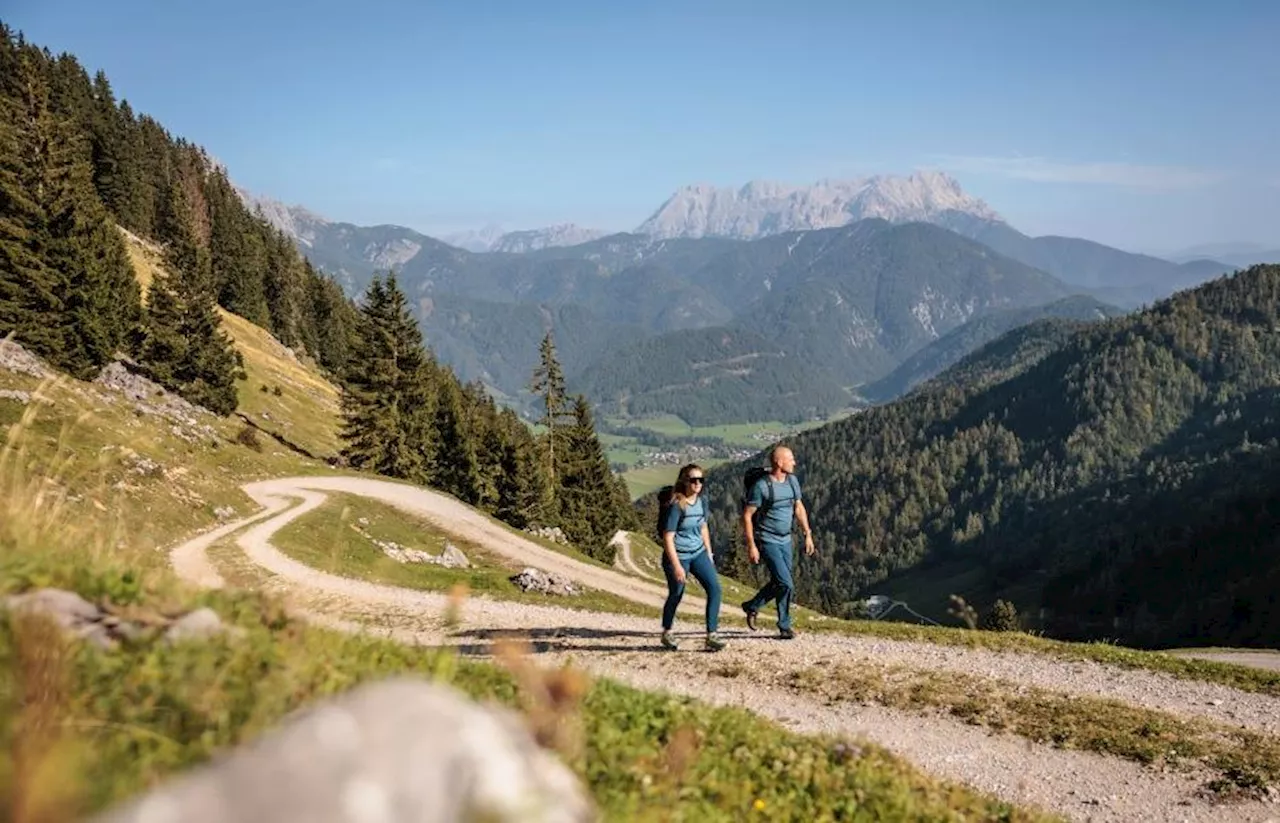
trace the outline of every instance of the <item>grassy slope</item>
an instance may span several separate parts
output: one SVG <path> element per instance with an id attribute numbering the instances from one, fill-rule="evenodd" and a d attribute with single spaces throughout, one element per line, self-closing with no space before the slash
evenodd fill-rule
<path id="1" fill-rule="evenodd" d="M 251 592 L 190 590 L 172 579 L 163 548 L 216 522 L 220 505 L 248 513 L 249 502 L 236 487 L 247 480 L 326 469 L 265 437 L 260 451 L 236 441 L 243 422 L 206 418 L 207 434 L 185 441 L 161 418 L 140 415 L 118 397 L 73 380 L 45 381 L 0 370 L 0 388 L 35 392 L 31 405 L 0 398 L 0 421 L 8 442 L 0 456 L 0 592 L 49 585 L 71 588 L 87 597 L 154 614 L 177 614 L 207 604 L 247 632 L 242 638 L 166 647 L 147 638 L 107 654 L 65 643 L 38 623 L 0 619 L 0 808 L 25 807 L 20 819 L 67 820 L 144 789 L 156 780 L 260 733 L 309 700 L 342 690 L 368 678 L 409 670 L 445 680 L 466 691 L 525 706 L 534 724 L 562 719 L 585 732 L 581 749 L 566 745 L 562 753 L 589 785 L 609 819 L 695 819 L 1040 819 L 929 778 L 875 747 L 837 747 L 832 740 L 794 735 L 742 711 L 704 708 L 602 682 L 589 685 L 560 707 L 530 705 L 538 689 L 520 689 L 532 675 L 513 677 L 496 666 L 464 663 L 445 653 L 429 653 L 373 639 L 348 637 L 293 624 L 276 603 Z M 279 421 L 291 440 L 318 454 L 334 442 L 332 397 L 318 378 L 301 379 L 288 355 L 273 354 L 262 333 L 232 320 L 226 324 L 249 361 L 250 378 L 239 387 L 250 414 L 294 415 Z M 262 383 L 281 386 L 281 395 L 259 392 Z"/>

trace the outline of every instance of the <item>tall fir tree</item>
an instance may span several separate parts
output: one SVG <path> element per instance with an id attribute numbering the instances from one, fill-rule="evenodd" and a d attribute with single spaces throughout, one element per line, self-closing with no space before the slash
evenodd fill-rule
<path id="1" fill-rule="evenodd" d="M 539 352 L 539 362 L 535 369 L 530 387 L 533 393 L 541 398 L 542 415 L 537 422 L 545 428 L 541 440 L 544 455 L 544 468 L 550 498 L 554 499 L 559 483 L 559 467 L 557 455 L 563 435 L 562 422 L 568 410 L 564 374 L 558 359 L 552 334 L 549 330 L 541 342 Z"/>
<path id="2" fill-rule="evenodd" d="M 428 447 L 433 438 L 432 416 L 435 410 L 432 400 L 431 370 L 418 330 L 393 273 L 384 278 L 375 276 L 365 293 L 352 358 L 356 366 L 348 370 L 342 396 L 343 431 L 343 456 L 352 466 L 417 482 L 428 480 Z"/>
<path id="3" fill-rule="evenodd" d="M 593 418 L 589 405 L 582 395 L 574 397 L 572 412 L 573 423 L 566 427 L 558 500 L 561 526 L 568 537 L 585 552 L 598 559 L 608 562 L 612 561 L 612 551 L 607 545 L 617 530 L 631 527 L 631 518 L 626 515 L 630 505 L 618 499 L 618 488 L 604 449 L 595 431 Z"/>
<path id="4" fill-rule="evenodd" d="M 531 432 L 512 410 L 506 408 L 500 413 L 499 424 L 503 436 L 501 454 L 496 473 L 497 499 L 494 513 L 501 520 L 519 528 L 540 522 L 546 518 L 542 508 L 545 485 L 540 470 L 540 462 L 537 447 Z"/>

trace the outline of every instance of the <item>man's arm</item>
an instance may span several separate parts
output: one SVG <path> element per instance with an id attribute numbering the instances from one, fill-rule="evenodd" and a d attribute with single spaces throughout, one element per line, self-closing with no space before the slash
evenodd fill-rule
<path id="1" fill-rule="evenodd" d="M 758 506 L 748 503 L 744 506 L 742 520 L 744 533 L 745 543 L 749 561 L 753 564 L 759 563 L 759 551 L 755 543 L 753 529 L 752 518 Z"/>
<path id="2" fill-rule="evenodd" d="M 805 551 L 806 555 L 812 555 L 816 553 L 816 549 L 813 542 L 812 533 L 808 519 L 807 510 L 801 500 L 797 499 L 795 502 L 795 513 L 804 533 L 805 541 Z"/>

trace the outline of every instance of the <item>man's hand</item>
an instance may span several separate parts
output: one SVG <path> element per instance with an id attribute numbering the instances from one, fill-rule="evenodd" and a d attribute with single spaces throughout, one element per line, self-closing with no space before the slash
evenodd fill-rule
<path id="1" fill-rule="evenodd" d="M 805 552 L 806 556 L 813 556 L 816 552 L 816 548 L 811 533 L 806 535 L 805 540 Z"/>
<path id="2" fill-rule="evenodd" d="M 753 543 L 747 547 L 747 551 L 749 562 L 754 565 L 760 563 L 760 553 L 757 546 Z"/>

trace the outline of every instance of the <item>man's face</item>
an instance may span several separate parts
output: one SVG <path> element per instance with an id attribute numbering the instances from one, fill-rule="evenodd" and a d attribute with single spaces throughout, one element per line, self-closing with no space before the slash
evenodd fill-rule
<path id="1" fill-rule="evenodd" d="M 777 459 L 778 465 L 784 472 L 791 473 L 795 470 L 796 461 L 793 454 L 790 449 L 783 449 L 778 452 Z"/>

